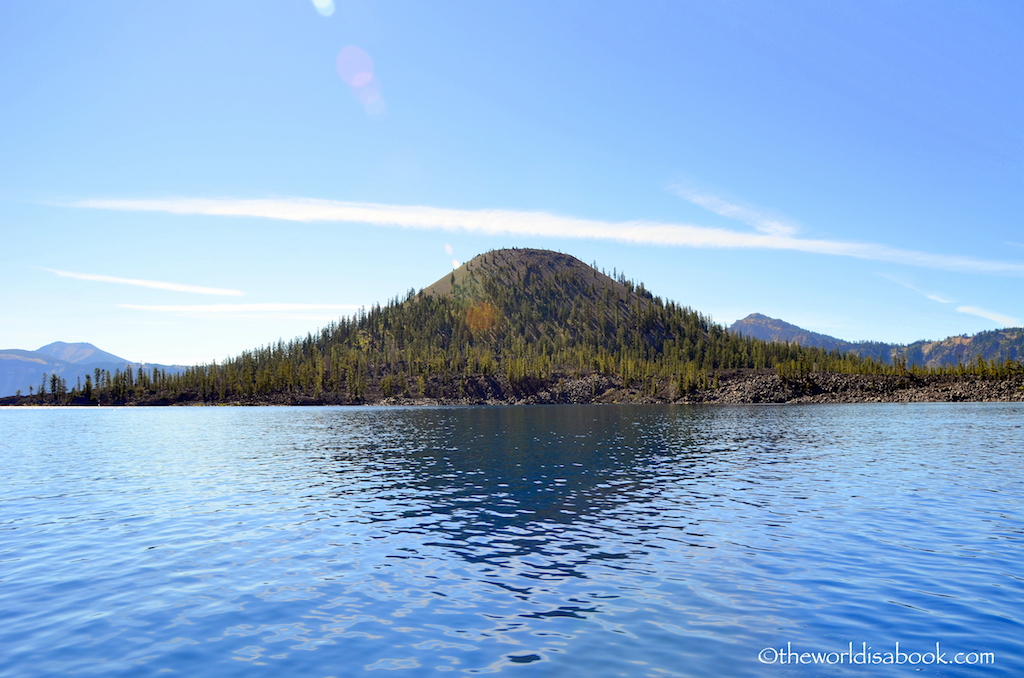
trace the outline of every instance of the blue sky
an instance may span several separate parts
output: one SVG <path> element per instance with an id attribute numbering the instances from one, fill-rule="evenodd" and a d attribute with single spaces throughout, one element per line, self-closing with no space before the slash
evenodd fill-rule
<path id="1" fill-rule="evenodd" d="M 1024 324 L 1024 7 L 1019 3 L 446 2 L 147 2 L 45 3 L 14 0 L 0 6 L 0 348 L 35 348 L 52 341 L 88 341 L 128 359 L 170 363 L 206 361 L 316 329 L 333 318 L 427 285 L 475 254 L 502 247 L 553 248 L 643 281 L 650 290 L 729 323 L 757 311 L 842 338 L 907 342 Z"/>

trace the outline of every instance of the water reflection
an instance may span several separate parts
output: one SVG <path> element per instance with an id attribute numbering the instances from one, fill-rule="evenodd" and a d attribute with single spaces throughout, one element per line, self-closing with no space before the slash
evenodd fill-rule
<path id="1" fill-rule="evenodd" d="M 970 641 L 1002 654 L 983 675 L 1012 675 L 1018 669 L 1024 584 L 1017 562 L 1024 526 L 1020 406 L 790 408 L 570 407 L 420 409 L 221 409 L 29 412 L 1 421 L 0 453 L 11 478 L 0 492 L 0 580 L 19 583 L 0 590 L 8 623 L 0 638 L 11 657 L 1 676 L 94 672 L 135 676 L 170 670 L 202 676 L 273 674 L 341 676 L 385 669 L 416 673 L 528 671 L 551 675 L 764 675 L 756 651 L 781 640 L 827 650 L 850 641 L 920 643 Z"/>
<path id="2" fill-rule="evenodd" d="M 358 496 L 370 505 L 364 507 L 365 520 L 391 535 L 419 534 L 424 547 L 440 547 L 469 562 L 509 567 L 512 560 L 523 565 L 520 576 L 583 576 L 579 568 L 591 560 L 624 560 L 630 551 L 629 545 L 611 546 L 608 538 L 635 539 L 668 523 L 692 528 L 681 533 L 693 546 L 714 547 L 700 530 L 699 503 L 712 497 L 696 492 L 672 492 L 668 486 L 698 486 L 703 479 L 724 471 L 722 453 L 729 455 L 724 464 L 763 464 L 778 461 L 762 442 L 723 434 L 713 410 L 672 420 L 635 408 L 553 407 L 359 412 L 357 424 L 347 411 L 342 422 L 331 422 L 331 412 L 320 415 L 308 452 L 328 454 L 329 463 L 319 467 L 329 478 L 330 496 L 347 504 Z M 655 504 L 637 508 L 638 502 Z"/>

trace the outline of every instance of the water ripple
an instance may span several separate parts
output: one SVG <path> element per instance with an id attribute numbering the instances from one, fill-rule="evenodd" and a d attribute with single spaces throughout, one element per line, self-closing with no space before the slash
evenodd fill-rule
<path id="1" fill-rule="evenodd" d="M 758 651 L 787 644 L 810 651 L 845 651 L 849 643 L 925 650 L 938 642 L 952 650 L 995 652 L 994 666 L 918 667 L 944 676 L 1024 676 L 1024 575 L 1019 556 L 1024 535 L 1023 408 L 1010 403 L 780 407 L 291 408 L 224 408 L 0 410 L 0 458 L 6 472 L 0 494 L 0 677 L 101 674 L 143 676 L 171 671 L 194 676 L 349 676 L 375 671 L 412 675 L 525 671 L 540 675 L 635 676 L 818 676 L 821 666 L 763 666 Z M 905 675 L 910 666 L 829 666 L 827 675 Z"/>

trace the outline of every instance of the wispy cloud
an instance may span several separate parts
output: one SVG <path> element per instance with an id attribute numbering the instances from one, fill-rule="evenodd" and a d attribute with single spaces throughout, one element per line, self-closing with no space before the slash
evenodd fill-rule
<path id="1" fill-rule="evenodd" d="M 984 318 L 1000 324 L 1005 327 L 1018 326 L 1024 325 L 1019 319 L 1000 313 L 979 308 L 972 306 L 957 306 L 956 311 L 962 313 L 969 314 Z M 954 303 L 954 301 L 943 297 L 939 295 L 926 292 L 894 276 L 883 273 L 877 273 L 882 277 L 918 293 L 929 299 L 945 304 Z"/>
<path id="2" fill-rule="evenodd" d="M 190 314 L 215 314 L 219 315 L 241 313 L 267 313 L 317 311 L 350 311 L 358 309 L 362 306 L 351 304 L 318 304 L 296 303 L 248 303 L 242 304 L 172 305 L 148 305 L 118 304 L 123 308 L 165 313 Z"/>
<path id="3" fill-rule="evenodd" d="M 959 312 L 974 315 L 996 322 L 1005 327 L 1018 327 L 1024 325 L 1021 320 L 1007 315 L 970 306 L 960 306 L 955 309 Z"/>
<path id="4" fill-rule="evenodd" d="M 676 184 L 669 187 L 670 191 L 679 197 L 719 215 L 745 223 L 764 233 L 773 235 L 792 236 L 799 232 L 799 227 L 793 222 L 782 217 L 772 215 L 763 210 L 730 202 L 722 198 L 692 187 L 686 184 Z"/>
<path id="5" fill-rule="evenodd" d="M 914 291 L 922 295 L 931 300 L 944 304 L 953 303 L 954 300 L 945 298 L 937 294 L 926 292 L 910 284 L 891 275 L 883 273 L 878 273 L 878 275 L 906 288 Z"/>
<path id="6" fill-rule="evenodd" d="M 41 269 L 55 274 L 59 276 L 81 280 L 120 284 L 172 291 L 221 296 L 244 296 L 243 292 L 238 290 L 197 286 L 177 283 L 139 279 L 123 278 L 105 275 L 89 274 L 45 268 Z"/>
<path id="7" fill-rule="evenodd" d="M 421 229 L 435 229 L 487 235 L 515 235 L 606 240 L 647 245 L 723 248 L 784 250 L 849 257 L 961 272 L 1024 276 L 1024 264 L 906 250 L 879 244 L 796 238 L 790 235 L 742 232 L 699 226 L 641 221 L 610 222 L 561 216 L 548 213 L 505 210 L 461 210 L 422 206 L 404 206 L 294 198 L 286 199 L 212 199 L 170 198 L 141 200 L 98 199 L 81 201 L 72 206 L 110 210 L 160 212 L 184 214 L 268 218 L 302 222 L 348 222 Z"/>

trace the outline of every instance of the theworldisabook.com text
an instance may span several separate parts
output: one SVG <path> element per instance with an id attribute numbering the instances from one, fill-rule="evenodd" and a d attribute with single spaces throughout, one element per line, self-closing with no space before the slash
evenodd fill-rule
<path id="1" fill-rule="evenodd" d="M 792 665 L 797 664 L 843 664 L 866 665 L 880 664 L 911 665 L 951 664 L 964 665 L 990 665 L 995 663 L 994 653 L 973 651 L 963 652 L 954 652 L 942 650 L 939 641 L 935 643 L 934 651 L 921 652 L 917 651 L 906 652 L 897 641 L 893 649 L 876 650 L 865 643 L 861 643 L 859 649 L 855 650 L 854 643 L 850 642 L 847 650 L 826 652 L 794 650 L 790 641 L 785 646 L 776 648 L 766 647 L 757 654 L 758 661 L 764 664 Z"/>

